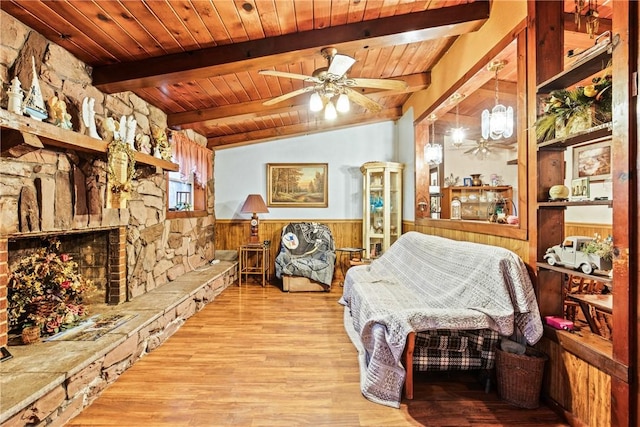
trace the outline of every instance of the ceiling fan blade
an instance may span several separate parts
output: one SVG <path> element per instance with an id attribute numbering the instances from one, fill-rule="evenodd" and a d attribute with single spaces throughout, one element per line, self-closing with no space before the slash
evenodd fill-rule
<path id="1" fill-rule="evenodd" d="M 469 154 L 475 151 L 479 150 L 479 148 L 477 147 L 473 147 L 475 148 L 472 148 L 464 152 L 463 154 Z"/>
<path id="2" fill-rule="evenodd" d="M 309 86 L 293 91 L 263 102 L 263 105 L 270 106 L 299 95 L 305 93 L 310 92 L 314 90 L 314 86 Z"/>
<path id="3" fill-rule="evenodd" d="M 351 67 L 356 61 L 355 59 L 346 55 L 336 54 L 332 58 L 327 72 L 339 78 L 343 76 Z"/>
<path id="4" fill-rule="evenodd" d="M 354 90 L 347 87 L 345 87 L 345 92 L 351 101 L 355 102 L 368 110 L 372 112 L 378 112 L 382 110 L 382 106 L 376 102 Z"/>
<path id="5" fill-rule="evenodd" d="M 311 76 L 293 73 L 277 71 L 278 70 L 259 70 L 258 73 L 262 75 L 266 75 L 278 77 L 288 78 L 307 81 L 316 83 L 320 82 L 317 79 Z"/>
<path id="6" fill-rule="evenodd" d="M 389 90 L 405 90 L 408 86 L 406 82 L 401 80 L 381 79 L 357 78 L 348 78 L 347 81 L 347 85 L 352 86 L 361 87 L 382 89 Z M 349 83 L 354 82 L 351 84 Z"/>

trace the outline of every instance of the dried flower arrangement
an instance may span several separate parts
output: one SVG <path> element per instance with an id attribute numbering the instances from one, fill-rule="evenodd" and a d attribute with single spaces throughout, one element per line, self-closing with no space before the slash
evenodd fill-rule
<path id="1" fill-rule="evenodd" d="M 562 136 L 555 133 L 559 124 L 561 128 L 569 129 L 570 134 L 573 130 L 583 130 L 582 123 L 587 123 L 586 128 L 611 121 L 612 101 L 612 80 L 611 67 L 607 67 L 600 76 L 594 77 L 591 84 L 583 87 L 579 86 L 572 90 L 564 89 L 552 91 L 549 96 L 543 100 L 543 113 L 536 122 L 536 136 L 538 143 Z"/>
<path id="2" fill-rule="evenodd" d="M 94 289 L 93 283 L 78 273 L 78 265 L 69 255 L 59 253 L 60 243 L 58 239 L 50 239 L 47 247 L 40 248 L 11 266 L 8 284 L 8 317 L 10 329 L 19 331 L 28 326 L 39 326 L 42 335 L 51 335 L 69 327 L 76 325 L 87 313 L 82 297 Z"/>
<path id="3" fill-rule="evenodd" d="M 613 257 L 613 241 L 612 236 L 609 235 L 608 237 L 603 239 L 599 233 L 594 233 L 594 239 L 584 246 L 583 251 L 587 253 L 592 253 L 607 261 L 611 261 Z"/>

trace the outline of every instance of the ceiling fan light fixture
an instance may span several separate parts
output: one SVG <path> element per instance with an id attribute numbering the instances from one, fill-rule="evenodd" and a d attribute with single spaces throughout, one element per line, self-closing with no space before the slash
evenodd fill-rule
<path id="1" fill-rule="evenodd" d="M 343 113 L 349 112 L 350 108 L 350 106 L 349 99 L 347 95 L 343 93 L 341 93 L 338 98 L 336 104 L 336 108 L 338 112 Z"/>
<path id="2" fill-rule="evenodd" d="M 321 111 L 324 107 L 322 99 L 318 92 L 315 92 L 310 96 L 309 107 L 312 112 L 317 112 Z"/>
<path id="3" fill-rule="evenodd" d="M 328 101 L 324 111 L 324 118 L 327 120 L 335 120 L 337 117 L 337 111 L 334 105 L 331 101 Z"/>

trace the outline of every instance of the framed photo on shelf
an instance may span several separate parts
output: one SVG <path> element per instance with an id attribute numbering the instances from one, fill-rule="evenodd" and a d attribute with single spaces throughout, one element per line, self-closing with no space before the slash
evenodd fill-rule
<path id="1" fill-rule="evenodd" d="M 612 160 L 611 145 L 611 140 L 601 142 L 587 145 L 574 147 L 573 152 L 573 179 L 588 178 L 591 182 L 596 181 L 602 181 L 611 179 L 611 164 Z"/>
<path id="2" fill-rule="evenodd" d="M 464 186 L 472 186 L 472 178 L 470 177 L 465 177 L 463 180 Z"/>
<path id="3" fill-rule="evenodd" d="M 327 208 L 328 204 L 328 163 L 268 163 L 267 168 L 267 207 Z"/>
<path id="4" fill-rule="evenodd" d="M 590 179 L 587 177 L 584 178 L 572 179 L 571 190 L 571 200 L 574 201 L 589 200 L 590 196 Z"/>

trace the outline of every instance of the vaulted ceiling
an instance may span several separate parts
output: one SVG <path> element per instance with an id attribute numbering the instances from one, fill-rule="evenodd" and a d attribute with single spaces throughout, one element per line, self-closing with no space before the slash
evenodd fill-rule
<path id="1" fill-rule="evenodd" d="M 430 84 L 429 71 L 459 35 L 478 29 L 490 15 L 490 1 L 388 0 L 163 0 L 23 1 L 1 0 L 0 8 L 69 51 L 93 68 L 94 85 L 106 93 L 131 91 L 166 113 L 169 126 L 175 129 L 190 128 L 207 137 L 209 148 L 221 148 L 399 118 L 403 104 L 413 92 L 424 89 Z M 328 64 L 320 51 L 327 46 L 336 47 L 339 53 L 353 57 L 357 61 L 348 71 L 348 77 L 403 80 L 407 88 L 400 90 L 383 90 L 376 88 L 354 88 L 383 107 L 377 113 L 351 101 L 351 110 L 332 121 L 325 120 L 322 114 L 309 111 L 309 94 L 305 93 L 272 105 L 264 105 L 265 101 L 309 85 L 303 80 L 259 74 L 260 69 L 307 75 Z M 566 2 L 567 21 L 571 19 L 573 0 Z"/>

